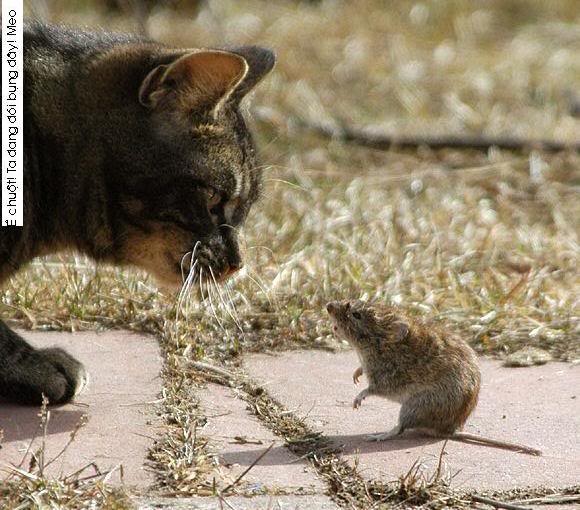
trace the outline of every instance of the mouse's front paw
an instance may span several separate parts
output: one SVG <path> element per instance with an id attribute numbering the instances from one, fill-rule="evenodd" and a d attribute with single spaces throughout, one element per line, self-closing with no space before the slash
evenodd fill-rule
<path id="1" fill-rule="evenodd" d="M 362 374 L 363 374 L 363 370 L 362 367 L 359 367 L 354 371 L 353 376 L 353 381 L 355 385 L 357 385 Z"/>
<path id="2" fill-rule="evenodd" d="M 362 390 L 356 397 L 353 402 L 353 407 L 354 409 L 358 409 L 361 405 L 363 400 L 370 394 L 369 388 L 365 388 L 367 389 Z"/>

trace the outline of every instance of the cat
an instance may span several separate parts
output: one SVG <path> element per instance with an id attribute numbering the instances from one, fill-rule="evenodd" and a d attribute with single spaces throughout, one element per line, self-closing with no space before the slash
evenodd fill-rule
<path id="1" fill-rule="evenodd" d="M 164 285 L 179 287 L 182 282 L 182 263 L 195 245 L 197 263 L 222 281 L 243 265 L 236 234 L 262 190 L 262 176 L 251 135 L 240 110 L 240 102 L 276 64 L 273 51 L 253 46 L 226 49 L 174 49 L 137 36 L 91 31 L 30 21 L 24 27 L 24 227 L 0 227 L 0 285 L 33 258 L 64 250 L 75 250 L 101 262 L 140 267 L 153 275 Z M 69 402 L 82 387 L 86 378 L 83 365 L 62 349 L 35 349 L 0 320 L 0 396 L 16 403 L 38 405 L 44 394 L 51 405 Z"/>

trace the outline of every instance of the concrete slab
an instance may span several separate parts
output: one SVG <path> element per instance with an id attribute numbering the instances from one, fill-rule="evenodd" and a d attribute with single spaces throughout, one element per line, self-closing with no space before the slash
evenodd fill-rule
<path id="1" fill-rule="evenodd" d="M 47 333 L 20 331 L 22 335 L 37 347 L 59 346 L 65 349 L 85 365 L 90 377 L 90 383 L 72 404 L 50 409 L 50 419 L 47 427 L 45 457 L 47 463 L 62 449 L 81 420 L 86 420 L 74 440 L 61 457 L 46 469 L 48 475 L 70 474 L 94 462 L 102 472 L 122 465 L 124 482 L 131 486 L 145 487 L 152 482 L 152 477 L 144 467 L 147 452 L 157 432 L 155 426 L 157 422 L 152 403 L 159 398 L 161 383 L 159 375 L 162 365 L 157 342 L 153 338 L 120 331 L 116 331 L 99 334 L 91 332 L 73 333 Z M 32 451 L 37 450 L 42 443 L 42 435 L 39 431 L 39 408 L 21 407 L 0 401 L 0 427 L 4 435 L 0 451 L 0 479 L 8 476 L 7 465 L 20 465 L 27 449 L 33 439 Z M 81 476 L 89 476 L 96 472 L 88 467 Z M 114 482 L 121 478 L 118 469 L 110 480 Z M 21 465 L 27 467 L 30 453 Z"/>
<path id="2" fill-rule="evenodd" d="M 568 504 L 558 504 L 554 505 L 550 504 L 542 505 L 543 506 L 538 505 L 534 508 L 542 509 L 544 508 L 547 510 L 578 510 L 579 506 L 578 503 L 572 503 Z M 535 507 L 531 507 L 529 508 L 533 508 Z"/>
<path id="3" fill-rule="evenodd" d="M 259 496 L 247 497 L 239 496 L 226 498 L 222 500 L 216 497 L 181 498 L 177 499 L 170 498 L 140 499 L 136 501 L 138 510 L 223 510 L 227 509 L 244 510 L 339 510 L 337 506 L 327 497 L 318 495 L 288 495 L 286 496 Z"/>
<path id="4" fill-rule="evenodd" d="M 243 478 L 242 490 L 248 493 L 268 491 L 272 492 L 279 491 L 306 494 L 322 493 L 325 488 L 307 461 L 299 459 L 284 446 L 282 441 L 260 423 L 247 409 L 246 403 L 229 388 L 214 384 L 210 384 L 198 395 L 208 423 L 202 430 L 203 435 L 209 439 L 209 447 L 219 454 L 219 464 L 216 474 L 222 487 L 231 483 L 273 443 L 273 447 Z"/>
<path id="5" fill-rule="evenodd" d="M 450 441 L 446 447 L 445 464 L 449 474 L 456 474 L 451 483 L 456 487 L 487 489 L 505 489 L 528 486 L 563 486 L 577 484 L 580 478 L 580 366 L 558 363 L 526 368 L 507 368 L 492 360 L 480 359 L 483 382 L 479 405 L 464 429 L 469 432 L 536 447 L 545 452 L 541 458 L 493 448 Z M 358 411 L 352 410 L 352 400 L 365 385 L 365 380 L 356 388 L 352 382 L 352 373 L 359 363 L 353 351 L 336 354 L 314 351 L 294 351 L 275 356 L 261 354 L 250 356 L 245 360 L 245 367 L 253 377 L 262 382 L 271 394 L 299 416 L 305 415 L 310 425 L 322 431 L 343 449 L 345 459 L 353 463 L 358 460 L 361 473 L 370 479 L 394 480 L 407 471 L 417 458 L 422 458 L 427 470 L 433 470 L 444 442 L 436 439 L 412 436 L 381 443 L 366 442 L 365 435 L 388 430 L 397 420 L 399 405 L 377 397 L 369 397 Z"/>

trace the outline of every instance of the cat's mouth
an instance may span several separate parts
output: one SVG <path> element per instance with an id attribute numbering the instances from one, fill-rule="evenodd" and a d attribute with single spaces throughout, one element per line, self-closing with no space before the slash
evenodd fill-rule
<path id="1" fill-rule="evenodd" d="M 215 260 L 210 260 L 202 254 L 193 258 L 191 252 L 187 252 L 181 256 L 179 262 L 175 261 L 173 256 L 168 254 L 168 258 L 171 259 L 174 272 L 181 285 L 194 286 L 204 285 L 208 282 L 214 284 L 221 283 L 225 281 L 238 271 L 239 267 L 232 267 L 226 262 L 221 263 Z"/>
<path id="2" fill-rule="evenodd" d="M 197 265 L 198 270 L 193 276 L 189 270 L 183 270 L 180 264 L 174 264 L 175 275 L 179 278 L 179 284 L 184 284 L 189 280 L 191 284 L 199 285 L 200 279 L 203 278 L 203 281 L 211 279 L 212 283 L 215 279 L 215 283 L 222 283 L 232 276 L 233 272 L 229 271 L 218 272 L 208 265 Z"/>

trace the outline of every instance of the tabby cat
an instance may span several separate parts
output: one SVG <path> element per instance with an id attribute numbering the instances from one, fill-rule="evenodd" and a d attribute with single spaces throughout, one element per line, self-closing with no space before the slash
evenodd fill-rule
<path id="1" fill-rule="evenodd" d="M 184 257 L 197 243 L 196 258 L 200 267 L 211 268 L 217 279 L 225 279 L 242 266 L 236 228 L 243 224 L 251 207 L 260 194 L 262 178 L 251 137 L 239 108 L 241 99 L 272 69 L 275 59 L 273 52 L 256 46 L 224 50 L 173 49 L 136 36 L 85 31 L 35 22 L 27 24 L 24 31 L 24 185 L 24 227 L 0 227 L 0 284 L 35 257 L 71 248 L 96 260 L 121 265 L 129 264 L 145 269 L 166 285 L 181 285 Z M 68 402 L 82 387 L 86 378 L 82 365 L 62 349 L 34 349 L 0 320 L 0 397 L 24 404 L 39 404 L 44 394 L 53 405 Z"/>

